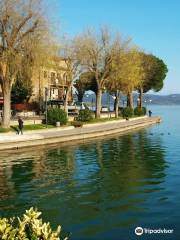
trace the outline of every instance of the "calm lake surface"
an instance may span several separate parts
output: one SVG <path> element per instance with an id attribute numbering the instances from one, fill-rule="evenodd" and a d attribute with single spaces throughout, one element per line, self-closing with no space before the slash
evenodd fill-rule
<path id="1" fill-rule="evenodd" d="M 19 214 L 33 205 L 43 212 L 43 219 L 51 222 L 54 228 L 60 223 L 65 232 L 72 232 L 71 240 L 122 240 L 145 239 L 180 239 L 180 106 L 152 106 L 153 115 L 161 115 L 164 121 L 159 125 L 129 133 L 123 136 L 115 136 L 83 143 L 52 147 L 37 148 L 32 150 L 0 153 L 0 216 L 10 216 Z M 138 238 L 134 233 L 134 229 L 138 226 L 149 228 L 161 228 L 174 229 L 174 234 L 145 234 Z"/>

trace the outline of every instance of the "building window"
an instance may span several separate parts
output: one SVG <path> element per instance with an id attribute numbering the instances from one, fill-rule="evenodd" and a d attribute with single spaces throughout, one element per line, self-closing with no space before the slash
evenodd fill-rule
<path id="1" fill-rule="evenodd" d="M 51 88 L 51 99 L 58 99 L 59 97 L 58 88 Z"/>
<path id="2" fill-rule="evenodd" d="M 57 79 L 60 80 L 61 78 L 61 77 L 60 73 L 57 73 Z"/>
<path id="3" fill-rule="evenodd" d="M 55 77 L 55 72 L 51 72 L 51 83 L 54 83 Z"/>
<path id="4" fill-rule="evenodd" d="M 47 78 L 47 71 L 44 71 L 44 78 Z"/>
<path id="5" fill-rule="evenodd" d="M 66 74 L 65 79 L 65 84 L 69 83 L 68 82 L 68 78 Z"/>
<path id="6" fill-rule="evenodd" d="M 63 75 L 63 84 L 66 85 L 67 83 L 67 76 L 65 72 Z"/>

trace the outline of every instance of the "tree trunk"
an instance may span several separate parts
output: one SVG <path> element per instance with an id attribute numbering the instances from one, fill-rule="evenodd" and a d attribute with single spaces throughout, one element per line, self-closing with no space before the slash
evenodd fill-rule
<path id="1" fill-rule="evenodd" d="M 116 98 L 114 101 L 114 113 L 116 110 Z"/>
<path id="2" fill-rule="evenodd" d="M 69 94 L 70 90 L 68 89 L 65 96 L 64 106 L 64 110 L 67 114 L 68 117 L 68 102 Z"/>
<path id="3" fill-rule="evenodd" d="M 115 117 L 118 118 L 119 116 L 119 103 L 120 97 L 120 93 L 117 89 L 115 101 Z"/>
<path id="4" fill-rule="evenodd" d="M 127 93 L 127 102 L 126 107 L 129 107 L 130 105 L 129 93 L 128 95 Z"/>
<path id="5" fill-rule="evenodd" d="M 102 91 L 103 90 L 99 89 L 97 90 L 96 99 L 96 118 L 100 118 L 101 110 L 101 105 Z"/>
<path id="6" fill-rule="evenodd" d="M 127 96 L 127 107 L 133 108 L 134 107 L 133 98 L 133 93 L 131 92 L 129 92 Z"/>
<path id="7" fill-rule="evenodd" d="M 139 106 L 138 107 L 142 108 L 143 106 L 143 88 L 140 88 L 139 95 Z"/>
<path id="8" fill-rule="evenodd" d="M 3 112 L 2 127 L 5 128 L 9 128 L 10 126 L 11 110 L 11 89 L 10 85 L 9 88 L 7 85 L 7 87 L 3 89 L 3 97 L 4 99 Z"/>
<path id="9" fill-rule="evenodd" d="M 83 99 L 84 93 L 79 92 L 77 96 L 78 98 L 78 102 L 82 103 Z"/>

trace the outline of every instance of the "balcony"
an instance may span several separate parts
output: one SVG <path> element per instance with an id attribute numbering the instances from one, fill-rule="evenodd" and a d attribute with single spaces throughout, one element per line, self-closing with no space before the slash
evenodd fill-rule
<path id="1" fill-rule="evenodd" d="M 56 78 L 57 79 L 51 79 L 51 81 L 50 85 L 56 87 L 67 87 L 66 81 L 65 80 Z"/>

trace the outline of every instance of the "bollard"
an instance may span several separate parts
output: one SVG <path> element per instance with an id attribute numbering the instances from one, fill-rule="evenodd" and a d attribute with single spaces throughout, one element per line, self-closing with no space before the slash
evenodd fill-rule
<path id="1" fill-rule="evenodd" d="M 60 127 L 60 122 L 56 122 L 56 127 Z"/>

